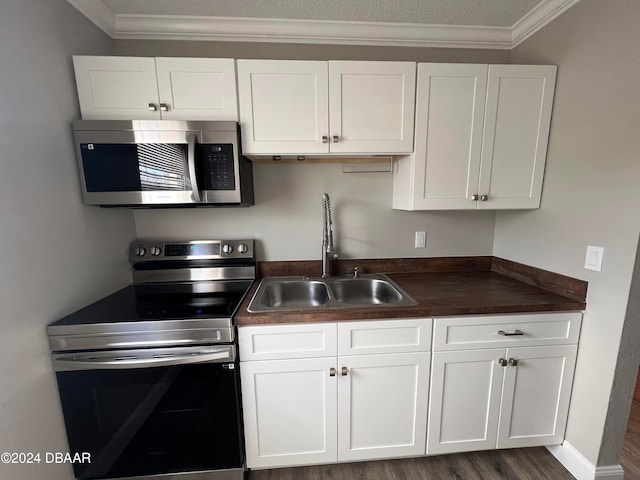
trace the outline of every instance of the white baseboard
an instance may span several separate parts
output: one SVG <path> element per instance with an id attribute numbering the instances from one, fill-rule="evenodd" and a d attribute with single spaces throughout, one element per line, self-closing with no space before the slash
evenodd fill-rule
<path id="1" fill-rule="evenodd" d="M 548 446 L 547 448 L 562 465 L 578 480 L 623 480 L 624 472 L 622 466 L 618 464 L 614 465 L 597 467 L 590 462 L 574 447 L 569 443 L 565 441 L 562 445 Z"/>

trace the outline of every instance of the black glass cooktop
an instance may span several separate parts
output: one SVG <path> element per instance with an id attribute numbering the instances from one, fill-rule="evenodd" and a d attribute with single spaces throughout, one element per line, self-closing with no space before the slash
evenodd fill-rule
<path id="1" fill-rule="evenodd" d="M 179 283 L 130 285 L 51 324 L 53 326 L 148 321 L 156 321 L 182 319 L 228 318 L 235 312 L 252 282 L 251 280 L 215 282 L 215 285 L 204 283 Z"/>

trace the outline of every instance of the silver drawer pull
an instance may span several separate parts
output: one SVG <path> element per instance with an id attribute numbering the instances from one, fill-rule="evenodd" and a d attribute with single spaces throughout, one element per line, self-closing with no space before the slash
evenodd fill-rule
<path id="1" fill-rule="evenodd" d="M 330 367 L 330 371 L 329 373 L 330 377 L 335 377 L 336 375 L 336 369 L 332 367 L 331 369 Z"/>
<path id="2" fill-rule="evenodd" d="M 518 360 L 514 358 L 510 358 L 508 361 L 509 365 L 512 366 L 517 366 L 518 364 Z"/>
<path id="3" fill-rule="evenodd" d="M 512 332 L 506 332 L 502 330 L 499 330 L 497 333 L 502 336 L 523 336 L 524 334 L 521 330 L 517 330 L 517 329 Z"/>
<path id="4" fill-rule="evenodd" d="M 507 360 L 503 358 L 499 358 L 498 360 L 498 364 L 503 367 L 506 367 L 507 365 Z"/>
<path id="5" fill-rule="evenodd" d="M 348 371 L 347 367 L 342 367 L 341 370 L 341 374 L 342 376 L 346 376 L 348 375 Z"/>

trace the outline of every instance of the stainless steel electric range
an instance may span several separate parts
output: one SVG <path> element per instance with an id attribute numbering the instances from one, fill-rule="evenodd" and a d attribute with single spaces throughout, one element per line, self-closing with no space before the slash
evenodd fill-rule
<path id="1" fill-rule="evenodd" d="M 133 267 L 133 284 L 50 325 L 47 329 L 71 454 L 89 455 L 91 462 L 73 464 L 77 479 L 123 479 L 238 480 L 243 478 L 244 462 L 236 338 L 233 316 L 255 278 L 254 240 L 215 241 L 135 241 L 130 246 L 130 261 Z"/>

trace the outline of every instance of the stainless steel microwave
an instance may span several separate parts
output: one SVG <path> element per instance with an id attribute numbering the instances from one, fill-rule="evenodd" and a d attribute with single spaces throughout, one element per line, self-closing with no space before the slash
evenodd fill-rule
<path id="1" fill-rule="evenodd" d="M 84 202 L 89 205 L 138 207 L 217 206 L 253 206 L 253 185 L 252 164 L 242 155 L 239 125 L 235 122 L 219 121 L 77 120 L 73 124 Z"/>

